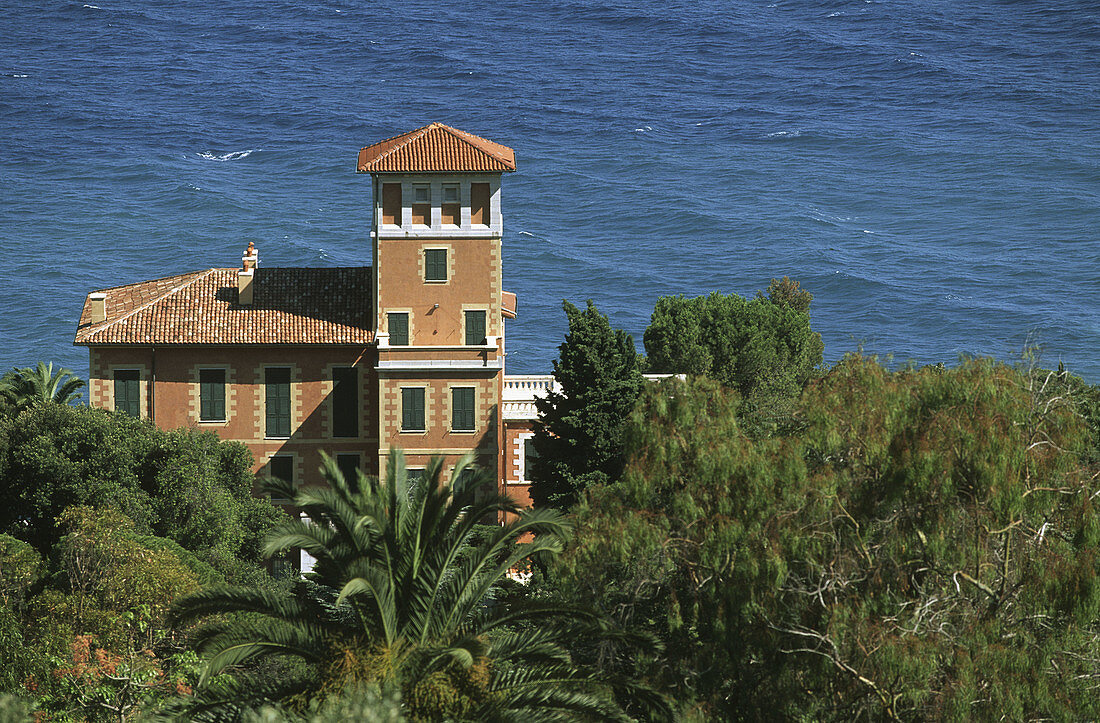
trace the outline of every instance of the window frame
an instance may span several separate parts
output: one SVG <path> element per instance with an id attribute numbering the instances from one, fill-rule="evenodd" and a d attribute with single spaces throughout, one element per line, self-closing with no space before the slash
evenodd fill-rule
<path id="1" fill-rule="evenodd" d="M 484 309 L 463 309 L 463 338 L 466 346 L 484 346 L 486 343 L 488 328 L 488 312 Z M 469 318 L 471 314 L 480 314 L 481 318 L 482 334 L 478 337 L 473 337 L 479 341 L 471 342 Z"/>
<path id="2" fill-rule="evenodd" d="M 449 280 L 449 253 L 450 249 L 446 247 L 427 247 L 423 249 L 424 257 L 424 283 L 447 283 Z M 429 254 L 442 254 L 442 278 L 433 277 L 431 273 L 440 271 L 440 264 L 437 256 L 435 262 L 429 262 Z"/>
<path id="3" fill-rule="evenodd" d="M 334 438 L 356 438 L 360 437 L 361 421 L 361 411 L 362 401 L 358 368 L 352 365 L 331 367 L 331 371 L 333 386 L 330 400 L 331 420 L 331 433 Z M 352 400 L 348 403 L 337 396 L 343 382 L 338 377 L 338 373 L 342 374 L 347 373 L 348 379 L 353 385 Z M 351 414 L 350 419 L 342 419 L 341 414 Z M 342 428 L 342 422 L 348 424 L 347 428 Z M 352 433 L 342 433 L 350 429 Z M 340 405 L 347 405 L 346 408 Z"/>
<path id="4" fill-rule="evenodd" d="M 268 479 L 280 479 L 289 483 L 297 490 L 298 483 L 295 477 L 295 456 L 291 453 L 277 453 L 270 456 L 268 460 L 268 464 L 267 475 Z M 272 467 L 275 460 L 287 460 L 290 472 L 289 479 L 278 475 L 274 474 Z M 291 498 L 282 498 L 270 497 L 270 501 L 275 502 L 290 502 Z"/>
<path id="5" fill-rule="evenodd" d="M 124 413 L 135 418 L 142 418 L 141 389 L 141 368 L 137 367 L 112 368 L 112 379 L 113 411 Z M 133 400 L 130 399 L 130 389 L 127 389 L 126 399 L 128 407 L 131 403 L 136 413 L 132 414 L 128 409 L 120 409 L 119 404 L 119 382 L 132 383 Z M 134 375 L 134 379 L 120 379 L 119 374 Z"/>
<path id="6" fill-rule="evenodd" d="M 462 193 L 461 184 L 457 183 L 443 183 L 441 187 L 440 207 L 441 213 L 440 217 L 441 221 L 441 226 L 449 228 L 457 228 L 461 226 L 462 222 Z M 447 200 L 447 192 L 454 189 L 455 199 L 452 201 Z M 453 218 L 453 221 L 447 220 Z M 454 213 L 447 213 L 450 211 Z"/>
<path id="7" fill-rule="evenodd" d="M 477 433 L 477 412 L 476 387 L 460 386 L 455 386 L 450 388 L 451 394 L 451 431 L 458 433 Z M 464 396 L 468 395 L 468 405 L 460 409 L 459 398 L 460 393 Z M 468 422 L 468 426 L 460 426 L 459 422 Z M 460 411 L 463 416 L 460 419 Z"/>
<path id="8" fill-rule="evenodd" d="M 410 205 L 411 216 L 410 217 L 410 223 L 413 227 L 421 229 L 432 227 L 432 191 L 431 184 L 427 183 L 414 183 L 412 186 L 412 197 Z M 420 192 L 425 192 L 426 196 L 426 201 L 420 201 L 417 197 Z"/>
<path id="9" fill-rule="evenodd" d="M 228 395 L 227 391 L 228 381 L 228 375 L 226 367 L 200 367 L 198 371 L 199 389 L 199 423 L 223 423 L 228 421 Z M 220 372 L 221 378 L 221 396 L 220 401 L 222 414 L 220 416 L 206 414 L 206 401 L 204 393 L 208 385 L 215 382 L 203 381 L 203 375 Z"/>
<path id="10" fill-rule="evenodd" d="M 406 311 L 393 311 L 387 313 L 387 326 L 389 342 L 389 346 L 409 346 L 411 343 L 411 337 L 410 322 L 411 314 Z M 404 334 L 403 341 L 395 341 L 394 327 L 393 325 L 394 317 L 404 317 Z"/>
<path id="11" fill-rule="evenodd" d="M 401 420 L 400 433 L 426 433 L 427 429 L 426 388 L 421 386 L 414 387 L 401 387 Z M 416 417 L 417 411 L 415 403 L 412 408 L 409 412 L 409 400 L 414 398 L 419 396 L 419 421 Z M 419 426 L 414 425 L 416 421 L 420 422 Z"/>
<path id="12" fill-rule="evenodd" d="M 293 436 L 293 367 L 284 365 L 264 366 L 264 420 L 265 426 L 264 433 L 265 439 L 288 439 Z M 273 417 L 271 406 L 272 399 L 271 392 L 271 386 L 284 384 L 284 382 L 269 382 L 269 374 L 276 371 L 285 371 L 287 376 L 286 387 L 286 404 L 285 419 L 287 431 L 286 435 L 278 433 L 281 429 L 273 430 L 277 432 L 273 433 L 271 421 Z"/>

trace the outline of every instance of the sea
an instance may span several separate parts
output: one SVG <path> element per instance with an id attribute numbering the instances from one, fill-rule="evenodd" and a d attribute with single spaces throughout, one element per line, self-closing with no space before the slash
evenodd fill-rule
<path id="1" fill-rule="evenodd" d="M 1046 366 L 1061 364 L 1095 384 L 1100 377 L 1100 3 L 999 0 L 834 0 L 603 2 L 507 0 L 485 3 L 240 0 L 12 0 L 0 10 L 0 369 L 50 361 L 87 375 L 87 350 L 71 344 L 84 298 L 91 290 L 213 267 L 236 267 L 248 242 L 257 244 L 262 267 L 369 265 L 370 181 L 354 171 L 358 149 L 436 120 L 514 147 L 519 168 L 503 179 L 504 287 L 519 295 L 519 315 L 507 328 L 508 373 L 549 373 L 566 329 L 561 301 L 592 301 L 639 344 L 658 296 L 720 292 L 753 296 L 774 278 L 789 276 L 813 293 L 812 320 L 831 363 L 859 349 L 894 364 L 955 363 L 966 354 L 1014 362 L 1035 348 Z"/>

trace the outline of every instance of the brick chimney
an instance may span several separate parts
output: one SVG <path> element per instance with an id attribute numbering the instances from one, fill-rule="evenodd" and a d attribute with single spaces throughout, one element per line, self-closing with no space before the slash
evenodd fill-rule
<path id="1" fill-rule="evenodd" d="M 100 323 L 106 320 L 106 310 L 105 306 L 106 300 L 106 293 L 102 292 L 92 292 L 89 296 L 91 311 L 91 323 Z"/>
<path id="2" fill-rule="evenodd" d="M 250 241 L 245 254 L 242 258 L 242 267 L 238 272 L 238 303 L 241 305 L 251 305 L 253 302 L 253 285 L 255 270 L 258 264 L 258 253 L 253 243 Z"/>

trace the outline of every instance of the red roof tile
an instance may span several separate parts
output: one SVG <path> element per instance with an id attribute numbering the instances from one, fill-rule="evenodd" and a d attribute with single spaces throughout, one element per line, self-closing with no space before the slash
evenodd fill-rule
<path id="1" fill-rule="evenodd" d="M 256 268 L 253 305 L 237 304 L 237 269 L 212 269 L 101 290 L 106 294 L 107 321 L 92 325 L 90 303 L 85 303 L 74 342 L 78 345 L 120 344 L 158 345 L 203 344 L 366 344 L 373 341 L 371 267 L 349 268 Z"/>
<path id="2" fill-rule="evenodd" d="M 471 172 L 497 172 L 514 171 L 516 167 L 513 149 L 440 123 L 433 123 L 419 129 L 364 147 L 359 154 L 357 170 L 362 173 Z"/>

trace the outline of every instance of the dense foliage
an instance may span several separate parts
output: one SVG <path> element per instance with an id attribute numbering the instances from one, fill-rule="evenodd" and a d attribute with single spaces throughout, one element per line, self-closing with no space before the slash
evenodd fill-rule
<path id="1" fill-rule="evenodd" d="M 568 331 L 553 367 L 553 375 L 558 388 L 536 402 L 539 418 L 535 429 L 534 446 L 538 456 L 532 470 L 532 497 L 536 506 L 565 508 L 575 502 L 579 492 L 592 485 L 603 484 L 617 479 L 623 469 L 622 430 L 626 418 L 636 403 L 643 381 L 639 368 L 639 359 L 632 338 L 620 330 L 613 330 L 607 317 L 599 312 L 590 300 L 583 311 L 568 302 L 562 302 L 568 321 Z"/>
<path id="2" fill-rule="evenodd" d="M 797 406 L 798 429 L 765 440 L 745 435 L 738 422 L 739 396 L 704 380 L 647 390 L 626 431 L 627 469 L 620 484 L 593 489 L 577 510 L 577 539 L 548 578 L 557 595 L 596 602 L 626 626 L 651 630 L 666 642 L 666 653 L 637 672 L 709 718 L 895 719 L 1091 719 L 1100 715 L 1095 689 L 1100 663 L 1100 583 L 1097 562 L 1100 527 L 1094 504 L 1100 481 L 1087 456 L 1094 440 L 1057 373 L 1025 373 L 984 361 L 968 361 L 956 369 L 931 368 L 890 372 L 873 361 L 854 356 L 808 387 Z"/>
<path id="3" fill-rule="evenodd" d="M 276 586 L 261 566 L 263 532 L 284 516 L 267 502 L 253 497 L 252 457 L 242 445 L 220 442 L 214 434 L 163 431 L 144 421 L 99 410 L 62 404 L 80 384 L 42 363 L 8 388 L 42 392 L 6 397 L 10 403 L 0 412 L 0 488 L 6 503 L 0 511 L 0 694 L 17 695 L 4 703 L 13 712 L 21 706 L 53 720 L 128 720 L 188 691 L 198 676 L 198 657 L 184 646 L 185 635 L 166 621 L 167 607 L 179 596 L 227 579 Z"/>
<path id="4" fill-rule="evenodd" d="M 282 495 L 291 496 L 308 519 L 287 521 L 271 532 L 266 548 L 271 554 L 298 547 L 316 558 L 316 565 L 289 595 L 242 587 L 214 587 L 179 600 L 174 613 L 182 621 L 230 611 L 254 613 L 208 624 L 197 641 L 209 658 L 197 697 L 183 708 L 191 718 L 219 719 L 268 702 L 294 707 L 340 695 L 350 686 L 373 685 L 400 690 L 406 714 L 411 720 L 575 720 L 576 716 L 610 720 L 625 718 L 611 693 L 618 687 L 635 700 L 645 693 L 634 685 L 573 664 L 563 644 L 577 636 L 609 637 L 597 618 L 577 606 L 492 603 L 509 571 L 527 564 L 532 556 L 560 551 L 568 523 L 554 510 L 521 510 L 505 496 L 484 493 L 488 479 L 480 474 L 464 474 L 466 461 L 455 467 L 450 486 L 440 481 L 441 461 L 432 461 L 420 482 L 410 485 L 401 456 L 394 454 L 384 481 L 369 477 L 346 481 L 331 458 L 325 458 L 326 487 L 273 486 Z M 296 678 L 273 680 L 249 671 L 249 664 L 271 656 L 296 658 L 304 664 Z M 516 516 L 508 525 L 482 526 L 501 512 Z"/>
<path id="5" fill-rule="evenodd" d="M 188 430 L 164 431 L 146 421 L 97 409 L 43 403 L 0 417 L 0 494 L 6 502 L 0 509 L 0 530 L 27 541 L 40 550 L 50 550 L 60 537 L 56 519 L 71 505 L 115 508 L 134 522 L 139 532 L 172 539 L 230 577 L 253 575 L 262 559 L 260 547 L 263 534 L 282 515 L 271 504 L 253 496 L 252 454 L 241 444 L 221 442 L 215 434 Z"/>
<path id="6" fill-rule="evenodd" d="M 738 391 L 747 404 L 759 405 L 797 396 L 823 360 L 823 343 L 819 334 L 811 330 L 809 308 L 813 296 L 785 277 L 771 282 L 767 294 L 750 300 L 734 294 L 727 295 L 716 293 L 698 298 L 662 297 L 656 303 L 650 323 L 643 336 L 649 371 L 706 376 Z"/>

